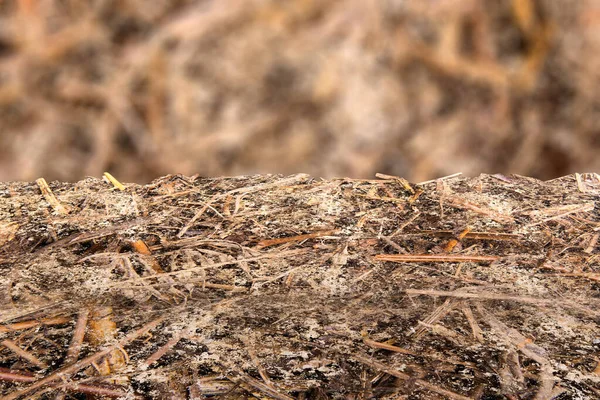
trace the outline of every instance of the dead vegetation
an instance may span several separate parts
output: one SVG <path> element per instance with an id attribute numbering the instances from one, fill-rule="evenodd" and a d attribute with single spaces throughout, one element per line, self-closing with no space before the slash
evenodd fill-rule
<path id="1" fill-rule="evenodd" d="M 208 399 L 212 398 L 307 399 L 591 399 L 600 397 L 600 274 L 598 254 L 600 177 L 595 174 L 579 174 L 545 182 L 520 176 L 486 175 L 468 179 L 452 176 L 416 185 L 386 174 L 375 180 L 346 179 L 318 180 L 305 175 L 281 176 L 263 175 L 213 179 L 170 175 L 143 186 L 91 178 L 75 183 L 0 183 L 0 295 L 4 306 L 0 312 L 0 399 Z"/>
<path id="2" fill-rule="evenodd" d="M 109 170 L 124 180 L 142 182 L 173 172 L 211 176 L 304 171 L 316 176 L 370 177 L 378 170 L 420 181 L 459 171 L 471 175 L 486 171 L 512 172 L 547 179 L 582 170 L 599 170 L 598 71 L 600 67 L 600 10 L 594 0 L 438 0 L 332 0 L 218 0 L 93 0 L 2 0 L 0 4 L 0 180 L 32 180 L 38 177 L 74 181 Z"/>

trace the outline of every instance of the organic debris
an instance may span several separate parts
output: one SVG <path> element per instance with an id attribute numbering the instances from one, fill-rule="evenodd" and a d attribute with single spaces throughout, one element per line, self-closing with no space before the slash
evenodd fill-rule
<path id="1" fill-rule="evenodd" d="M 346 179 L 320 180 L 302 174 L 285 177 L 266 175 L 214 178 L 166 176 L 144 186 L 90 178 L 76 183 L 0 183 L 0 295 L 4 306 L 0 312 L 0 399 L 182 399 L 241 398 L 282 399 L 588 399 L 600 397 L 600 260 L 598 254 L 600 181 L 597 174 L 580 174 L 545 182 L 520 176 L 482 175 L 476 178 L 453 176 L 418 184 L 385 175 L 375 180 Z"/>

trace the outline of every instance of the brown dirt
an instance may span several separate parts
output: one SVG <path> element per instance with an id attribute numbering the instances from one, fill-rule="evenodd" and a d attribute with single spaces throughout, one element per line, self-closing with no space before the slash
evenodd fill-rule
<path id="1" fill-rule="evenodd" d="M 64 398 L 291 399 L 591 399 L 600 397 L 600 274 L 598 254 L 600 176 L 586 173 L 546 182 L 520 176 L 486 175 L 468 179 L 457 177 L 416 184 L 386 175 L 377 180 L 316 180 L 306 175 L 211 178 L 168 176 L 143 186 L 128 183 L 123 191 L 93 177 L 77 183 L 0 183 L 0 294 L 5 307 L 0 312 L 0 393 L 3 399 L 32 398 L 47 399 Z"/>
<path id="2" fill-rule="evenodd" d="M 194 0 L 158 1 L 135 0 L 60 1 L 0 0 L 0 181 L 31 180 L 43 176 L 50 180 L 75 181 L 107 171 L 126 181 L 147 182 L 166 173 L 200 174 L 204 176 L 306 172 L 316 176 L 370 177 L 381 171 L 419 181 L 462 171 L 468 175 L 499 171 L 548 179 L 579 171 L 600 170 L 599 131 L 600 10 L 595 0 L 438 0 L 333 0 Z"/>

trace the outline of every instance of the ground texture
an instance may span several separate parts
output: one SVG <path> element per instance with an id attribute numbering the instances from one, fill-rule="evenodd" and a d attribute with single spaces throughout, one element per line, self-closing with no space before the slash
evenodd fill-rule
<path id="1" fill-rule="evenodd" d="M 600 397 L 600 344 L 599 175 L 579 174 L 545 182 L 520 176 L 482 175 L 476 178 L 449 177 L 417 184 L 383 174 L 372 180 L 319 180 L 306 175 L 217 178 L 166 176 L 144 186 L 90 178 L 76 183 L 0 183 L 0 389 L 1 399 L 96 399 L 100 398 L 179 399 L 241 398 L 288 399 L 590 399 Z"/>

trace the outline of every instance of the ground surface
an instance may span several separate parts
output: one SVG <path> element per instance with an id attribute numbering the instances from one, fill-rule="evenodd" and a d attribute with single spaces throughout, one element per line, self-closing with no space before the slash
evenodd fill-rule
<path id="1" fill-rule="evenodd" d="M 235 177 L 222 180 L 168 175 L 145 186 L 125 185 L 123 192 L 106 182 L 92 178 L 75 183 L 0 183 L 0 294 L 4 305 L 0 313 L 0 398 L 54 398 L 293 399 L 590 399 L 600 397 L 600 276 L 598 241 L 600 235 L 599 176 L 585 174 L 545 182 L 519 176 L 485 175 L 470 179 L 451 177 L 417 185 L 387 175 L 375 180 L 318 180 L 305 175 Z"/>
<path id="2" fill-rule="evenodd" d="M 419 181 L 459 172 L 474 176 L 483 171 L 514 173 L 548 179 L 579 171 L 600 171 L 600 91 L 600 8 L 596 0 L 330 0 L 154 0 L 49 0 L 0 0 L 0 181 L 38 179 L 75 181 L 108 171 L 129 182 L 146 182 L 168 173 L 200 174 L 204 176 L 306 172 L 316 176 L 370 177 L 381 171 Z"/>

